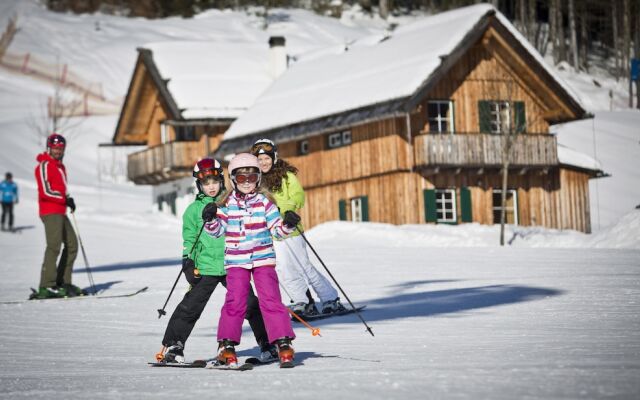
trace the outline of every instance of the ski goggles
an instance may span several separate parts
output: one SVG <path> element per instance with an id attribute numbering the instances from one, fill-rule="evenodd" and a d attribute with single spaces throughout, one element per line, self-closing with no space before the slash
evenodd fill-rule
<path id="1" fill-rule="evenodd" d="M 255 183 L 259 180 L 260 174 L 256 173 L 253 173 L 249 174 L 238 174 L 233 176 L 234 181 L 237 183 L 242 184 L 247 182 L 250 183 Z"/>
<path id="2" fill-rule="evenodd" d="M 268 143 L 258 143 L 253 145 L 251 149 L 251 153 L 255 155 L 265 153 L 270 153 L 274 152 L 274 147 L 272 144 Z"/>
<path id="3" fill-rule="evenodd" d="M 206 170 L 201 170 L 196 173 L 196 178 L 199 180 L 204 180 L 209 177 L 220 179 L 222 178 L 222 171 L 218 169 L 204 169 Z"/>

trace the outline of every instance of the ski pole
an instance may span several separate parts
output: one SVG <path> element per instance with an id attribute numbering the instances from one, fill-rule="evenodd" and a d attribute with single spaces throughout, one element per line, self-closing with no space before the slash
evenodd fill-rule
<path id="1" fill-rule="evenodd" d="M 158 319 L 162 318 L 160 317 L 167 314 L 166 313 L 165 309 L 172 294 L 178 282 L 183 271 L 180 269 L 179 273 L 175 281 L 165 302 L 162 308 L 157 310 L 159 315 Z M 193 251 L 195 247 L 198 242 L 199 238 L 202 233 L 204 228 L 204 224 L 203 224 L 199 232 L 189 253 L 189 256 L 191 256 Z"/>
<path id="2" fill-rule="evenodd" d="M 73 210 L 71 213 L 80 246 L 84 261 L 86 270 L 88 275 L 88 279 L 92 289 L 92 295 L 97 295 L 96 290 L 89 263 L 86 254 L 81 237 L 78 226 Z"/>
<path id="3" fill-rule="evenodd" d="M 320 330 L 319 328 L 315 328 L 310 325 L 294 312 L 291 309 L 287 308 L 288 312 L 297 319 L 312 332 L 312 336 L 323 336 L 320 334 Z"/>
<path id="4" fill-rule="evenodd" d="M 367 324 L 361 315 L 337 281 L 320 257 L 308 240 L 303 232 L 300 228 L 296 227 L 296 229 L 300 234 L 306 243 L 312 251 L 321 264 L 325 269 L 333 281 L 339 289 L 351 306 L 353 310 L 365 326 L 367 331 L 373 336 L 374 336 L 371 328 Z"/>

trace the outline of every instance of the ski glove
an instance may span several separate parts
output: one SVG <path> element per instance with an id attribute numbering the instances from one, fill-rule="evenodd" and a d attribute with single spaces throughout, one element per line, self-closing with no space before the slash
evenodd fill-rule
<path id="1" fill-rule="evenodd" d="M 292 211 L 286 211 L 283 219 L 284 225 L 290 228 L 295 228 L 299 222 L 300 222 L 301 218 L 299 215 Z"/>
<path id="2" fill-rule="evenodd" d="M 208 203 L 204 208 L 202 212 L 202 219 L 206 222 L 210 222 L 216 217 L 217 211 L 217 205 L 214 203 Z"/>
<path id="3" fill-rule="evenodd" d="M 67 197 L 66 200 L 66 206 L 70 208 L 72 213 L 75 212 L 76 208 L 76 206 L 73 198 L 71 197 Z"/>
<path id="4" fill-rule="evenodd" d="M 201 276 L 195 267 L 195 264 L 193 260 L 187 257 L 183 257 L 182 262 L 182 269 L 188 282 L 193 286 L 199 283 L 202 277 Z"/>

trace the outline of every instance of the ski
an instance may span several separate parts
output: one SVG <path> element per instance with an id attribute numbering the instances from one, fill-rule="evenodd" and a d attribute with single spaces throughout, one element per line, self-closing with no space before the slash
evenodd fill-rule
<path id="1" fill-rule="evenodd" d="M 206 367 L 204 368 L 209 369 L 223 370 L 232 371 L 243 371 L 252 370 L 254 366 L 253 364 L 247 363 L 245 362 L 244 364 L 240 364 L 236 366 L 222 365 L 217 365 L 214 363 L 207 363 Z"/>
<path id="2" fill-rule="evenodd" d="M 37 298 L 23 300 L 5 301 L 0 301 L 0 304 L 20 304 L 31 301 L 36 301 L 63 300 L 89 299 L 91 298 L 96 299 L 103 299 L 116 298 L 131 297 L 147 291 L 149 287 L 144 287 L 133 292 L 111 295 L 88 295 L 69 297 L 50 298 L 40 299 L 35 299 Z M 33 288 L 31 288 L 32 292 L 38 292 Z"/>
<path id="3" fill-rule="evenodd" d="M 207 364 L 205 360 L 197 360 L 187 363 L 188 362 L 183 363 L 169 362 L 152 362 L 146 363 L 153 367 L 160 367 L 183 368 L 205 368 Z"/>
<path id="4" fill-rule="evenodd" d="M 366 305 L 358 307 L 354 310 L 355 309 L 346 309 L 342 311 L 331 313 L 324 313 L 313 315 L 302 315 L 301 318 L 308 322 L 311 321 L 319 320 L 335 316 L 339 316 L 351 314 L 357 311 L 361 311 L 366 308 Z M 299 323 L 299 321 L 295 317 L 291 320 Z"/>
<path id="5" fill-rule="evenodd" d="M 280 360 L 277 358 L 273 358 L 266 361 L 263 361 L 256 357 L 250 357 L 245 360 L 245 364 L 251 364 L 255 366 L 267 365 L 276 363 Z"/>

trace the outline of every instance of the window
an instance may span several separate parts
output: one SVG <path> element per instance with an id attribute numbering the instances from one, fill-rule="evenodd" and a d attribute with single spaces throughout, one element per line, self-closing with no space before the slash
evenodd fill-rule
<path id="1" fill-rule="evenodd" d="M 491 117 L 490 121 L 491 127 L 489 132 L 497 134 L 508 132 L 510 132 L 511 126 L 511 119 L 510 106 L 509 102 L 501 101 L 490 102 L 491 111 L 490 112 Z"/>
<path id="2" fill-rule="evenodd" d="M 456 202 L 456 193 L 455 189 L 446 189 L 444 190 L 436 190 L 436 208 L 437 222 L 442 223 L 457 223 Z"/>
<path id="3" fill-rule="evenodd" d="M 433 133 L 454 133 L 453 104 L 453 102 L 448 100 L 443 101 L 428 101 L 428 111 L 429 131 Z"/>
<path id="4" fill-rule="evenodd" d="M 362 222 L 369 221 L 368 208 L 368 196 L 359 196 L 349 199 L 348 201 L 344 200 L 339 200 L 338 204 L 339 212 L 339 220 L 349 220 L 355 222 Z"/>
<path id="5" fill-rule="evenodd" d="M 480 132 L 499 134 L 514 132 L 518 133 L 522 133 L 526 131 L 526 126 L 525 103 L 520 101 L 513 102 L 505 101 L 479 101 L 479 118 Z"/>
<path id="6" fill-rule="evenodd" d="M 299 142 L 298 147 L 298 151 L 299 155 L 305 155 L 309 153 L 309 141 L 307 140 L 303 140 Z"/>
<path id="7" fill-rule="evenodd" d="M 517 191 L 513 189 L 508 189 L 506 194 L 505 211 L 505 223 L 509 224 L 518 225 L 518 212 Z M 501 206 L 501 201 L 502 189 L 493 189 L 493 224 L 500 224 Z"/>
<path id="8" fill-rule="evenodd" d="M 362 214 L 362 198 L 359 197 L 351 199 L 351 220 L 355 222 L 361 222 L 363 221 Z"/>
<path id="9" fill-rule="evenodd" d="M 327 143 L 329 148 L 335 148 L 345 146 L 351 144 L 352 140 L 351 131 L 342 131 L 344 132 L 333 133 L 329 135 Z"/>
<path id="10" fill-rule="evenodd" d="M 352 143 L 351 132 L 352 131 L 345 131 L 343 132 L 342 133 L 342 145 L 347 145 Z"/>
<path id="11" fill-rule="evenodd" d="M 196 139 L 196 133 L 195 126 L 176 126 L 174 127 L 176 134 L 176 141 L 195 141 Z"/>

